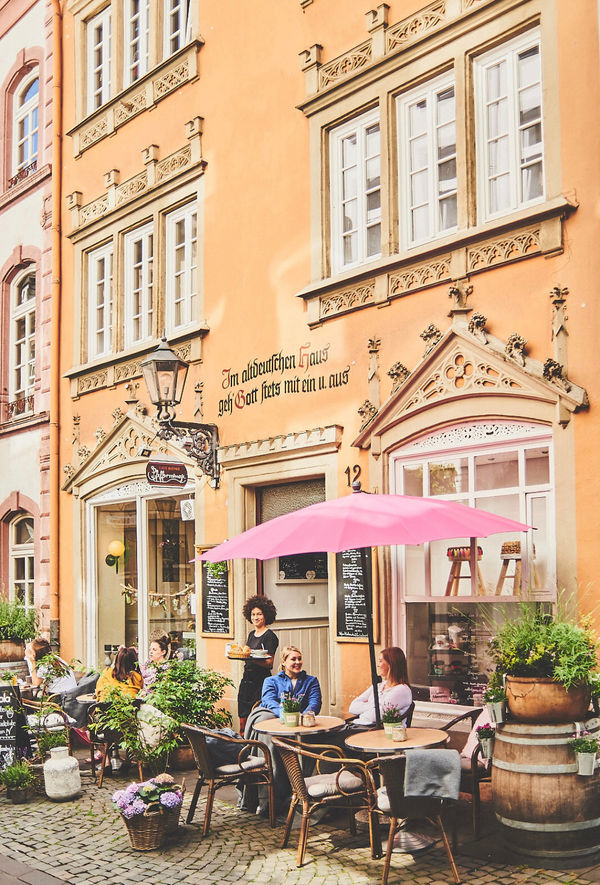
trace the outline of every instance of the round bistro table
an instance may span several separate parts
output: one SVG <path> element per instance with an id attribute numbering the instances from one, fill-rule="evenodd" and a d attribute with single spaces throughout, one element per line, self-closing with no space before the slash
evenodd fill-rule
<path id="1" fill-rule="evenodd" d="M 279 718 L 268 719 L 257 722 L 254 726 L 255 731 L 279 737 L 287 737 L 294 735 L 301 743 L 303 736 L 337 731 L 345 725 L 345 720 L 334 716 L 322 716 L 320 715 L 315 717 L 315 726 L 288 726 L 281 722 Z"/>

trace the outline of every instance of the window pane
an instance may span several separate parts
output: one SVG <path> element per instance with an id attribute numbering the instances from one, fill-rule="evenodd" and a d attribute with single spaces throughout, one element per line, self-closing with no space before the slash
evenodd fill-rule
<path id="1" fill-rule="evenodd" d="M 380 159 L 377 157 L 366 162 L 366 177 L 365 186 L 367 190 L 381 186 L 380 185 Z"/>
<path id="2" fill-rule="evenodd" d="M 421 207 L 421 208 L 413 210 L 411 214 L 412 219 L 411 234 L 413 241 L 424 239 L 428 236 L 429 231 L 428 216 L 429 211 L 427 207 Z"/>
<path id="3" fill-rule="evenodd" d="M 344 263 L 348 264 L 356 262 L 357 258 L 357 235 L 354 233 L 344 237 L 343 245 L 344 249 L 343 253 L 344 255 Z"/>
<path id="4" fill-rule="evenodd" d="M 380 224 L 376 224 L 368 228 L 367 233 L 367 255 L 371 256 L 379 254 L 381 247 L 381 228 Z"/>
<path id="5" fill-rule="evenodd" d="M 342 178 L 342 195 L 344 200 L 347 200 L 357 196 L 357 171 L 356 167 L 354 167 L 344 171 Z"/>
<path id="6" fill-rule="evenodd" d="M 519 121 L 521 125 L 531 122 L 539 120 L 541 113 L 541 98 L 539 86 L 534 86 L 521 91 L 519 97 Z"/>
<path id="7" fill-rule="evenodd" d="M 507 100 L 503 100 L 489 106 L 488 111 L 488 134 L 491 139 L 504 134 L 508 131 L 508 104 Z"/>
<path id="8" fill-rule="evenodd" d="M 538 163 L 533 165 L 529 166 L 522 170 L 522 197 L 523 201 L 539 198 L 543 193 L 543 183 L 542 164 Z"/>
<path id="9" fill-rule="evenodd" d="M 448 156 L 454 154 L 456 150 L 456 131 L 455 124 L 453 123 L 440 127 L 438 130 L 438 159 L 443 159 Z"/>
<path id="10" fill-rule="evenodd" d="M 342 163 L 344 167 L 355 164 L 357 160 L 357 139 L 355 134 L 351 135 L 352 136 L 347 137 L 342 140 Z"/>
<path id="11" fill-rule="evenodd" d="M 22 544 L 33 543 L 34 537 L 34 526 L 33 519 L 20 519 L 15 526 L 15 544 Z"/>
<path id="12" fill-rule="evenodd" d="M 549 451 L 547 447 L 542 448 L 525 450 L 525 463 L 526 485 L 530 486 L 535 485 L 546 484 L 550 482 L 549 461 Z"/>
<path id="13" fill-rule="evenodd" d="M 507 94 L 507 66 L 505 62 L 501 62 L 488 68 L 486 75 L 486 93 L 489 100 L 493 100 Z"/>
<path id="14" fill-rule="evenodd" d="M 413 467 L 404 466 L 402 471 L 403 483 L 403 494 L 413 496 L 423 496 L 423 468 L 421 464 L 417 466 Z"/>
<path id="15" fill-rule="evenodd" d="M 440 124 L 447 123 L 455 119 L 455 111 L 454 88 L 451 87 L 437 94 L 437 123 Z"/>
<path id="16" fill-rule="evenodd" d="M 358 214 L 358 205 L 356 200 L 348 201 L 344 206 L 343 226 L 344 232 L 355 230 L 357 226 Z"/>
<path id="17" fill-rule="evenodd" d="M 518 486 L 519 482 L 517 452 L 504 452 L 495 454 L 475 456 L 475 490 L 480 491 Z"/>
<path id="18" fill-rule="evenodd" d="M 441 230 L 447 230 L 457 226 L 457 200 L 456 195 L 452 196 L 444 199 L 439 202 L 439 226 Z"/>
<path id="19" fill-rule="evenodd" d="M 439 164 L 438 170 L 439 180 L 439 192 L 442 194 L 450 190 L 455 190 L 457 185 L 456 172 L 456 160 L 452 159 Z"/>
<path id="20" fill-rule="evenodd" d="M 378 124 L 367 128 L 365 136 L 366 141 L 365 148 L 367 157 L 371 157 L 380 153 L 380 129 Z"/>
<path id="21" fill-rule="evenodd" d="M 409 110 L 409 120 L 410 136 L 417 136 L 427 132 L 427 103 L 425 99 L 419 102 L 412 105 Z"/>
<path id="22" fill-rule="evenodd" d="M 380 214 L 380 191 L 376 190 L 367 195 L 367 222 L 372 223 L 377 220 Z"/>
<path id="23" fill-rule="evenodd" d="M 415 205 L 426 202 L 428 198 L 428 176 L 426 172 L 421 172 L 411 176 L 411 201 L 413 205 Z"/>
<path id="24" fill-rule="evenodd" d="M 540 60 L 539 47 L 535 46 L 519 54 L 518 60 L 519 82 L 519 86 L 524 86 L 541 80 Z"/>
<path id="25" fill-rule="evenodd" d="M 410 148 L 410 158 L 411 170 L 416 170 L 425 168 L 428 163 L 428 149 L 426 137 L 415 139 L 411 141 Z"/>

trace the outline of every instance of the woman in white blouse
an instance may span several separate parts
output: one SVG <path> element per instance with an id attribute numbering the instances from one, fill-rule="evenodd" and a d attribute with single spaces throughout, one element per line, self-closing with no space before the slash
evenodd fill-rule
<path id="1" fill-rule="evenodd" d="M 383 681 L 378 685 L 380 714 L 390 707 L 397 707 L 401 713 L 406 713 L 412 702 L 412 693 L 408 680 L 406 656 L 400 647 L 391 647 L 382 650 L 378 659 L 378 669 Z M 369 686 L 365 691 L 351 702 L 349 709 L 350 714 L 357 715 L 357 719 L 353 721 L 352 726 L 372 726 L 376 723 L 373 687 Z"/>

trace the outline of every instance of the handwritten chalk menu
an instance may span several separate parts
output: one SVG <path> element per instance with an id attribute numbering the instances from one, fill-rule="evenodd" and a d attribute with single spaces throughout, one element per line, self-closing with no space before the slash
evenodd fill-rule
<path id="1" fill-rule="evenodd" d="M 18 686 L 8 685 L 0 685 L 0 758 L 4 761 L 15 755 L 16 751 L 26 749 L 29 745 L 28 736 L 24 729 L 24 719 L 21 711 L 20 692 Z"/>
<path id="2" fill-rule="evenodd" d="M 371 586 L 371 552 L 367 550 L 366 565 L 366 574 L 364 569 L 360 549 L 347 550 L 336 556 L 337 612 L 337 636 L 358 639 L 367 639 L 367 587 Z"/>
<path id="3" fill-rule="evenodd" d="M 228 567 L 214 575 L 206 563 L 202 563 L 202 634 L 232 636 L 231 629 L 229 578 Z"/>

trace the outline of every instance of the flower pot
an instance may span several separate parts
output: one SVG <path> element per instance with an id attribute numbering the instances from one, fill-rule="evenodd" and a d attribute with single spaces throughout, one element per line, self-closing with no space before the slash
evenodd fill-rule
<path id="1" fill-rule="evenodd" d="M 55 747 L 50 750 L 50 759 L 45 762 L 43 767 L 45 790 L 47 797 L 55 801 L 64 801 L 73 799 L 78 797 L 81 791 L 81 780 L 78 760 L 68 754 L 68 747 Z"/>
<path id="2" fill-rule="evenodd" d="M 596 759 L 596 753 L 581 753 L 577 752 L 576 754 L 578 766 L 578 774 L 589 776 L 594 774 Z"/>
<path id="3" fill-rule="evenodd" d="M 300 716 L 300 712 L 284 712 L 284 725 L 291 727 L 297 727 L 299 723 Z"/>
<path id="4" fill-rule="evenodd" d="M 502 724 L 505 720 L 505 701 L 499 702 L 487 702 L 486 706 L 491 722 Z"/>
<path id="5" fill-rule="evenodd" d="M 125 825 L 129 836 L 131 847 L 137 850 L 145 851 L 159 848 L 164 841 L 167 816 L 160 810 L 151 810 L 128 819 L 122 816 Z"/>
<path id="6" fill-rule="evenodd" d="M 480 738 L 479 740 L 481 747 L 483 759 L 491 759 L 493 755 L 494 739 L 492 736 L 487 738 Z"/>
<path id="7" fill-rule="evenodd" d="M 385 731 L 385 737 L 392 740 L 393 735 L 393 731 L 394 727 L 397 723 L 390 722 L 392 723 L 383 723 L 384 733 Z"/>
<path id="8" fill-rule="evenodd" d="M 568 690 L 561 684 L 549 678 L 506 676 L 506 690 L 509 712 L 514 719 L 522 722 L 547 724 L 573 722 L 585 720 L 590 701 L 590 689 L 588 685 L 574 686 Z"/>
<path id="9" fill-rule="evenodd" d="M 7 791 L 12 804 L 23 804 L 31 800 L 35 794 L 35 786 L 28 786 L 26 787 L 21 787 L 13 788 Z"/>

